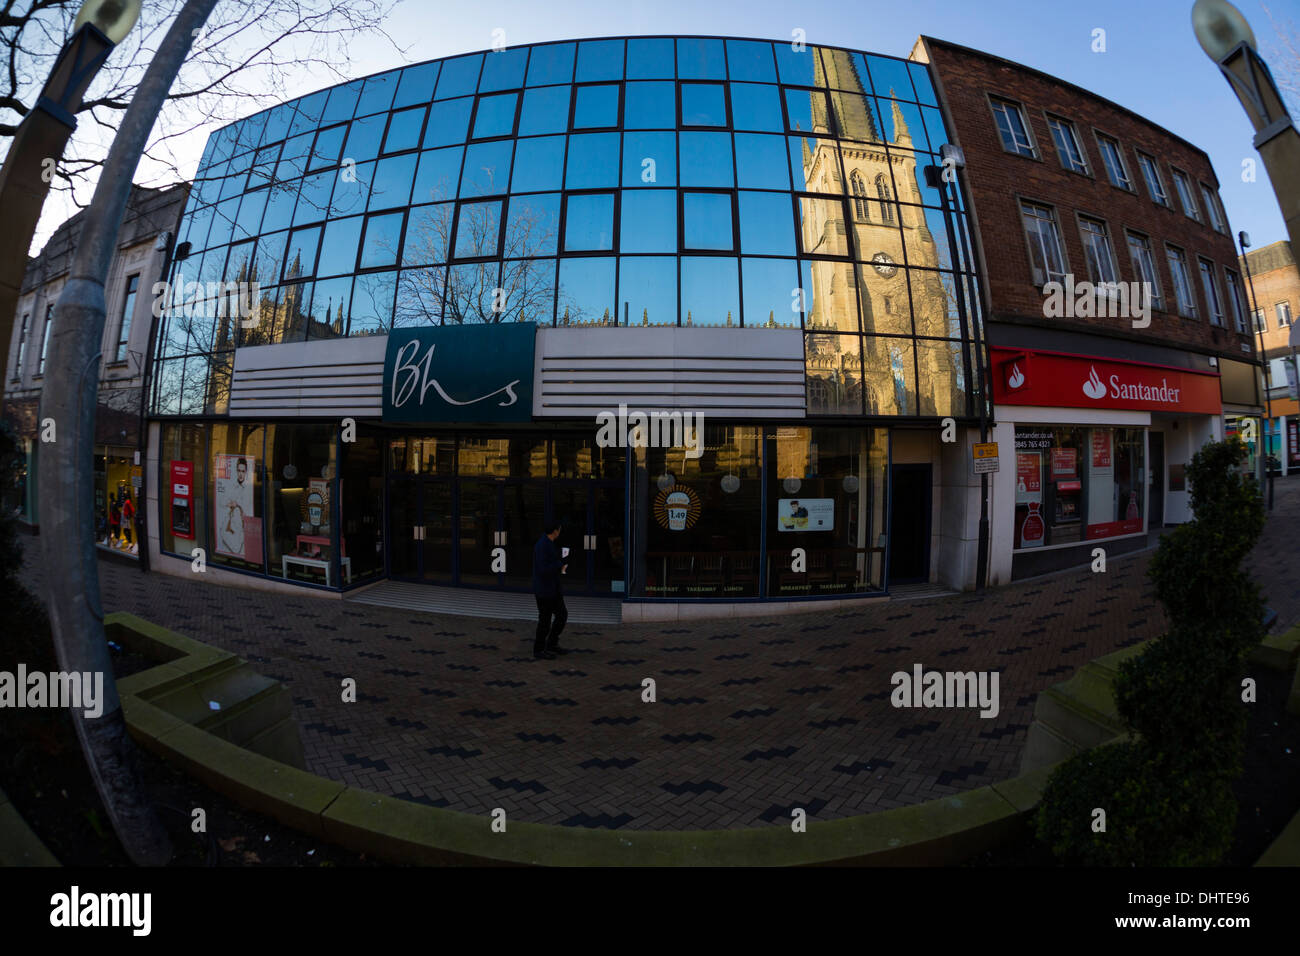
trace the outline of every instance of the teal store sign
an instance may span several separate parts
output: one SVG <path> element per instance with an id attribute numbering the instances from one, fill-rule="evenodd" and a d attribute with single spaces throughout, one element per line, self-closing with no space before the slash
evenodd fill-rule
<path id="1" fill-rule="evenodd" d="M 383 421 L 410 423 L 457 422 L 516 422 L 531 421 L 536 324 L 532 323 L 505 323 L 485 325 L 463 325 L 393 329 L 388 336 L 383 379 Z"/>

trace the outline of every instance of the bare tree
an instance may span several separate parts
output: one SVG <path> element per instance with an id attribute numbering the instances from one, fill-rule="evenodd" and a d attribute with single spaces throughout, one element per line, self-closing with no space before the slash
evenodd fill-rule
<path id="1" fill-rule="evenodd" d="M 153 182 L 182 179 L 174 148 L 179 140 L 205 126 L 228 122 L 286 97 L 287 80 L 308 71 L 324 85 L 347 79 L 348 46 L 361 36 L 379 36 L 404 53 L 382 26 L 400 0 L 222 0 L 206 25 L 193 36 L 193 49 L 168 97 L 145 151 L 139 175 Z M 107 145 L 184 0 L 147 0 L 140 21 L 107 62 L 83 100 L 78 128 L 55 172 L 52 188 L 66 193 L 77 206 L 84 206 L 104 161 Z M 0 83 L 0 153 L 6 152 L 19 123 L 33 108 L 41 86 L 71 29 L 82 0 L 0 0 L 0 55 L 5 61 Z"/>
<path id="2" fill-rule="evenodd" d="M 1300 118 L 1300 28 L 1293 20 L 1275 14 L 1268 5 L 1261 3 L 1270 25 L 1272 36 L 1261 45 L 1261 53 L 1267 61 L 1282 94 L 1285 104 L 1293 118 Z"/>

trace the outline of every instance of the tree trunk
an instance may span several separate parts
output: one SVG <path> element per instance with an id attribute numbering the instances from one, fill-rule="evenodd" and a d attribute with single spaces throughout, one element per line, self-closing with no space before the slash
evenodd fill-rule
<path id="1" fill-rule="evenodd" d="M 42 448 L 38 489 L 47 602 L 59 667 L 64 671 L 103 673 L 103 715 L 87 719 L 80 708 L 72 709 L 74 724 L 92 776 L 118 838 L 134 863 L 161 866 L 171 858 L 172 844 L 141 789 L 112 670 L 103 623 L 95 543 L 92 466 L 100 352 L 106 317 L 104 288 L 140 158 L 163 103 L 192 44 L 194 32 L 202 27 L 218 0 L 187 0 L 146 72 L 116 134 L 82 226 L 68 281 L 53 312 L 53 340 L 41 400 Z"/>

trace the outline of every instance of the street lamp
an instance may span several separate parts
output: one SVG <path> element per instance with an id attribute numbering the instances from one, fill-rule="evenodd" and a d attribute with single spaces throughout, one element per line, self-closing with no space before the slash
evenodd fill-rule
<path id="1" fill-rule="evenodd" d="M 1242 104 L 1256 132 L 1253 142 L 1263 161 L 1278 200 L 1293 250 L 1300 250 L 1300 138 L 1266 63 L 1258 54 L 1254 34 L 1244 16 L 1228 0 L 1196 0 L 1192 13 L 1192 24 L 1199 43 L 1209 58 L 1218 64 Z"/>
<path id="2" fill-rule="evenodd" d="M 86 91 L 115 46 L 125 38 L 139 17 L 142 0 L 87 0 L 76 17 L 74 32 L 62 49 L 36 103 L 17 129 L 0 173 L 0 208 L 5 209 L 5 228 L 0 233 L 0 342 L 9 343 L 29 249 L 53 176 L 53 171 L 77 125 L 75 117 Z"/>

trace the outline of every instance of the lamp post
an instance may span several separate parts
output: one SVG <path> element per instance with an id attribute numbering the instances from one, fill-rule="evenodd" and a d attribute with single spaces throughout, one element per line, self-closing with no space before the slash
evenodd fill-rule
<path id="1" fill-rule="evenodd" d="M 141 0 L 86 0 L 75 21 L 74 32 L 59 54 L 36 103 L 18 127 L 0 173 L 0 208 L 5 210 L 4 228 L 0 233 L 0 343 L 9 343 L 31 242 L 57 165 L 77 124 L 75 117 L 87 89 L 114 48 L 128 35 L 140 14 Z"/>

